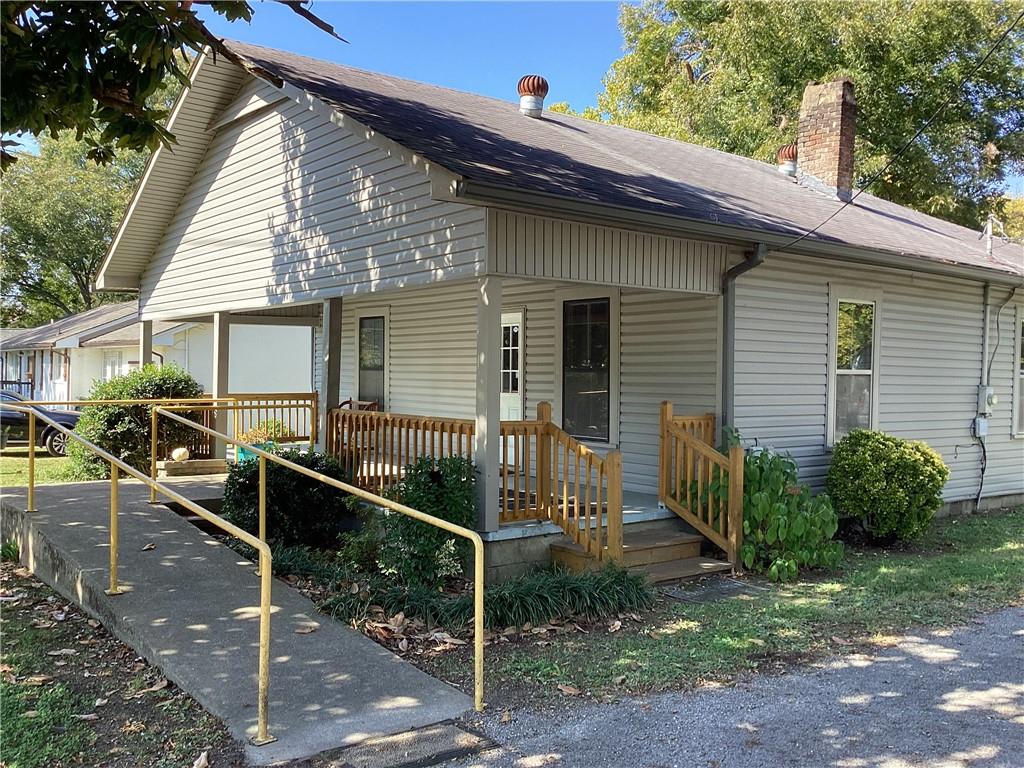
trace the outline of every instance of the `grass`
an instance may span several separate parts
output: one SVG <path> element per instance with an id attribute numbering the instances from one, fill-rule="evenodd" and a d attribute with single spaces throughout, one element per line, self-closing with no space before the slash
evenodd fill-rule
<path id="1" fill-rule="evenodd" d="M 7 562 L 0 565 L 0 593 L 4 598 L 1 626 L 3 642 L 0 670 L 0 722 L 2 726 L 2 753 L 0 763 L 8 768 L 61 768 L 65 766 L 100 765 L 115 768 L 142 766 L 168 768 L 192 765 L 202 752 L 208 750 L 210 765 L 241 765 L 241 747 L 233 741 L 222 724 L 202 709 L 192 698 L 163 679 L 159 671 L 139 659 L 134 650 L 114 639 L 99 625 L 35 579 L 22 567 Z"/>
<path id="2" fill-rule="evenodd" d="M 728 681 L 738 674 L 755 670 L 783 668 L 793 662 L 882 642 L 917 626 L 944 627 L 964 623 L 971 615 L 1018 603 L 1024 598 L 1024 508 L 995 514 L 937 521 L 923 539 L 903 551 L 870 550 L 850 551 L 839 571 L 704 604 L 665 600 L 639 623 L 625 622 L 620 632 L 596 631 L 547 637 L 541 642 L 521 642 L 491 646 L 488 651 L 488 684 L 511 690 L 529 682 L 549 692 L 561 683 L 596 695 L 681 688 L 708 681 Z M 461 654 L 439 657 L 435 670 L 449 679 L 461 679 L 468 661 Z"/>
<path id="3" fill-rule="evenodd" d="M 9 446 L 0 452 L 0 486 L 5 487 L 28 486 L 28 446 Z M 66 457 L 54 457 L 49 455 L 44 448 L 37 448 L 36 455 L 35 480 L 37 484 L 54 484 L 68 481 L 69 461 Z"/>

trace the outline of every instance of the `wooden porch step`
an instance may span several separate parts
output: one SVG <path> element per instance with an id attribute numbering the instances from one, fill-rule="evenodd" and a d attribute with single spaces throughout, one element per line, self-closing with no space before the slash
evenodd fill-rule
<path id="1" fill-rule="evenodd" d="M 700 556 L 703 537 L 695 533 L 679 520 L 669 519 L 628 525 L 624 528 L 623 541 L 624 566 L 631 569 L 644 571 L 656 583 L 676 581 L 731 569 L 730 563 Z M 550 549 L 552 561 L 563 565 L 572 570 L 585 570 L 598 567 L 601 563 L 580 545 L 568 540 L 551 544 Z"/>
<path id="2" fill-rule="evenodd" d="M 652 582 L 657 583 L 665 583 L 701 577 L 715 573 L 731 571 L 731 565 L 727 562 L 699 556 L 674 561 L 652 564 L 643 568 Z"/>

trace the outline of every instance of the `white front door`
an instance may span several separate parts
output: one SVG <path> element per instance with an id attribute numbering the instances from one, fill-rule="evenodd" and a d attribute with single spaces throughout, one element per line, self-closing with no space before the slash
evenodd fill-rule
<path id="1" fill-rule="evenodd" d="M 512 312 L 503 312 L 501 318 L 501 379 L 500 412 L 501 420 L 521 420 L 525 418 L 524 409 L 523 365 L 524 359 L 522 352 L 524 332 L 522 310 Z"/>

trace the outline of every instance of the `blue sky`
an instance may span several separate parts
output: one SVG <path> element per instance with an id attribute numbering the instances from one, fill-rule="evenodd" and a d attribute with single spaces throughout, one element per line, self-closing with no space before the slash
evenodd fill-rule
<path id="1" fill-rule="evenodd" d="M 602 79 L 612 62 L 621 55 L 622 39 L 617 22 L 619 5 L 615 2 L 343 2 L 313 2 L 312 11 L 333 25 L 350 43 L 341 43 L 276 3 L 253 3 L 255 11 L 251 24 L 227 22 L 206 10 L 198 11 L 215 34 L 376 71 L 510 100 L 517 100 L 516 83 L 523 73 L 544 74 L 552 87 L 547 101 L 567 101 L 576 109 L 595 103 Z"/>

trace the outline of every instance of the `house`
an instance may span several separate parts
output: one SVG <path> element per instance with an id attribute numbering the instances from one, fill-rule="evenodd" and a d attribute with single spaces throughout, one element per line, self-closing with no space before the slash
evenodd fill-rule
<path id="1" fill-rule="evenodd" d="M 139 366 L 140 355 L 140 325 L 136 300 L 100 306 L 35 328 L 2 330 L 0 361 L 3 388 L 36 400 L 78 400 L 86 398 L 96 380 L 106 381 Z M 307 326 L 238 326 L 231 332 L 238 352 L 231 363 L 230 382 L 233 392 L 255 393 L 276 392 L 308 392 L 312 384 L 312 330 Z M 207 392 L 211 386 L 213 346 L 212 326 L 201 323 L 159 321 L 152 327 L 152 361 L 159 363 L 174 363 L 189 371 Z"/>
<path id="2" fill-rule="evenodd" d="M 549 85 L 537 75 L 519 81 L 519 105 L 232 41 L 232 57 L 199 56 L 170 120 L 178 144 L 155 153 L 100 272 L 102 289 L 138 291 L 143 324 L 203 319 L 215 329 L 214 391 L 222 390 L 233 351 L 228 330 L 258 318 L 307 318 L 316 327 L 316 372 L 326 443 L 371 488 L 390 484 L 415 455 L 463 453 L 478 466 L 480 518 L 492 565 L 509 573 L 554 546 L 560 559 L 652 559 L 661 543 L 677 558 L 698 551 L 684 529 L 657 528 L 651 519 L 678 516 L 735 562 L 737 537 L 734 502 L 693 502 L 688 489 L 723 479 L 733 460 L 714 450 L 720 426 L 736 428 L 746 444 L 792 454 L 804 480 L 822 487 L 833 443 L 851 428 L 865 426 L 929 442 L 952 468 L 944 497 L 951 504 L 1024 499 L 1024 427 L 1022 345 L 1024 261 L 1020 248 L 872 196 L 853 196 L 854 90 L 849 80 L 808 86 L 801 112 L 798 143 L 781 149 L 778 166 L 542 109 Z M 622 527 L 643 522 L 647 545 L 623 543 Z M 338 407 L 343 401 L 363 401 L 376 411 Z"/>

